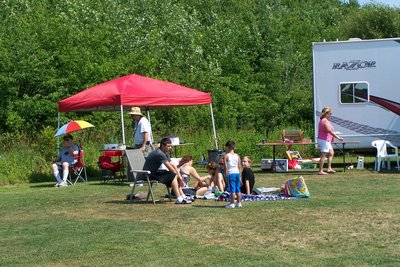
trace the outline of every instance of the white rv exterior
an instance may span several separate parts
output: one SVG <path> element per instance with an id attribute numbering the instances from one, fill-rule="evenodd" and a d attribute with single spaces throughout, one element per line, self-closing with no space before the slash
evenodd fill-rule
<path id="1" fill-rule="evenodd" d="M 345 147 L 360 148 L 372 148 L 371 141 L 378 139 L 388 140 L 400 147 L 400 38 L 395 39 L 357 40 L 330 42 L 317 42 L 312 44 L 313 54 L 313 81 L 315 141 L 317 138 L 320 113 L 324 107 L 328 106 L 333 109 L 331 120 L 333 126 L 345 140 L 360 141 L 359 144 L 351 145 L 349 144 Z"/>

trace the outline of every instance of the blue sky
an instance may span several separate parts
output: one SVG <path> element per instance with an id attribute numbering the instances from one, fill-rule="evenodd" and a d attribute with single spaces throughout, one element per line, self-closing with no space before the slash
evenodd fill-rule
<path id="1" fill-rule="evenodd" d="M 386 4 L 393 7 L 400 7 L 400 1 L 398 0 L 358 0 L 359 4 L 363 5 L 364 4 L 373 2 L 374 3 L 379 3 Z"/>

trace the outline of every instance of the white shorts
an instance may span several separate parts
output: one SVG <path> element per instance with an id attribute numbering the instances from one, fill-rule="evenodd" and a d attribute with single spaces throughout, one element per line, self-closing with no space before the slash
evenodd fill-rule
<path id="1" fill-rule="evenodd" d="M 317 141 L 318 145 L 320 148 L 320 152 L 327 153 L 331 150 L 333 149 L 331 144 L 332 143 L 326 140 L 318 139 Z"/>

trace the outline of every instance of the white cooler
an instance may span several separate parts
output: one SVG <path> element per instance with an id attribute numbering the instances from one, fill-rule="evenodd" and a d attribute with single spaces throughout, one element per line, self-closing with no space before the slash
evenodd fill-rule
<path id="1" fill-rule="evenodd" d="M 120 145 L 118 144 L 104 144 L 104 150 L 116 150 L 120 149 Z"/>

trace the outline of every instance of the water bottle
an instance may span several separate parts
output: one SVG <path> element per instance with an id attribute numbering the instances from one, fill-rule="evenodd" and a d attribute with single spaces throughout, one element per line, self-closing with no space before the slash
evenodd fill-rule
<path id="1" fill-rule="evenodd" d="M 219 189 L 216 189 L 214 195 L 216 196 L 214 197 L 219 197 L 222 193 L 223 192 L 219 191 Z"/>

